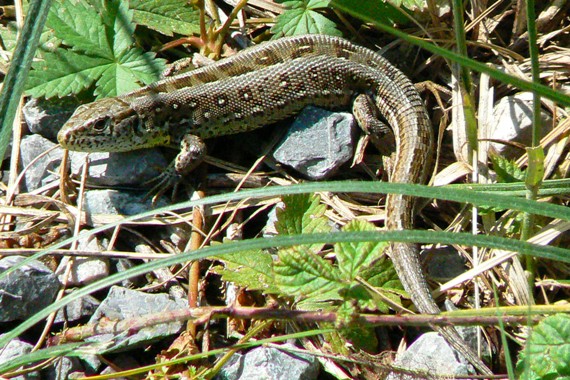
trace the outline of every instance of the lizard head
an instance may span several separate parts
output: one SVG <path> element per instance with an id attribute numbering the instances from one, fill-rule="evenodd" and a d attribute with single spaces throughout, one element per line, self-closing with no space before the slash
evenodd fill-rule
<path id="1" fill-rule="evenodd" d="M 124 101 L 118 98 L 107 98 L 78 107 L 74 113 L 58 133 L 58 141 L 64 149 L 86 152 L 122 152 L 161 145 L 168 145 L 170 137 L 162 131 L 146 127 L 144 119 Z"/>

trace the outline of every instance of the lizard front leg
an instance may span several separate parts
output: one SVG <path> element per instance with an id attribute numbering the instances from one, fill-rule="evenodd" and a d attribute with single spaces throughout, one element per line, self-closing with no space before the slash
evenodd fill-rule
<path id="1" fill-rule="evenodd" d="M 184 176 L 193 170 L 203 161 L 207 151 L 206 146 L 202 139 L 195 135 L 187 134 L 182 137 L 180 144 L 180 152 L 167 168 L 167 169 L 158 176 L 145 183 L 156 183 L 147 194 L 147 198 L 152 195 L 153 203 L 170 188 L 173 188 L 173 196 L 176 194 L 178 187 Z"/>

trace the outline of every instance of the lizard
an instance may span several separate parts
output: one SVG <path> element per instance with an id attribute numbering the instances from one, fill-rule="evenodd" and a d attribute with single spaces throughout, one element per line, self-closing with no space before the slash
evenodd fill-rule
<path id="1" fill-rule="evenodd" d="M 201 162 L 206 152 L 205 139 L 248 131 L 270 124 L 296 114 L 309 104 L 330 109 L 351 107 L 358 124 L 366 134 L 376 137 L 386 132 L 386 120 L 395 140 L 395 156 L 390 176 L 391 182 L 412 183 L 425 183 L 428 175 L 427 163 L 432 160 L 434 141 L 433 130 L 423 102 L 413 83 L 400 71 L 379 54 L 341 38 L 323 35 L 304 35 L 283 38 L 251 47 L 213 64 L 167 78 L 118 97 L 102 99 L 79 107 L 58 133 L 58 141 L 64 149 L 88 152 L 98 151 L 115 152 L 130 151 L 147 147 L 179 145 L 180 153 L 158 179 L 157 189 L 173 186 Z M 420 265 L 418 244 L 395 242 L 391 244 L 390 255 L 399 278 L 417 309 L 425 314 L 436 314 L 440 311 L 431 294 Z M 401 230 L 413 228 L 414 198 L 399 194 L 387 194 L 386 229 Z M 451 326 L 433 326 L 446 340 L 482 373 L 488 375 L 493 374 Z"/>

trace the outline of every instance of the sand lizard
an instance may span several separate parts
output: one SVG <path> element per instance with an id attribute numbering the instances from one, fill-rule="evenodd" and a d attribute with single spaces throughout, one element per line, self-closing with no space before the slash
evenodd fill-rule
<path id="1" fill-rule="evenodd" d="M 340 38 L 321 35 L 307 35 L 285 38 L 255 46 L 211 65 L 165 79 L 127 94 L 80 106 L 58 134 L 58 139 L 63 148 L 79 151 L 129 151 L 146 147 L 178 144 L 181 151 L 158 183 L 162 187 L 170 185 L 199 164 L 205 153 L 203 139 L 249 131 L 296 114 L 305 106 L 312 105 L 333 109 L 351 106 L 360 127 L 368 134 L 379 134 L 384 125 L 379 116 L 388 121 L 396 142 L 396 154 L 390 181 L 406 183 L 424 183 L 428 174 L 426 167 L 433 153 L 433 131 L 421 98 L 409 79 L 379 54 Z M 417 245 L 397 242 L 391 245 L 391 256 L 398 275 L 416 307 L 423 313 L 436 314 L 440 312 L 431 295 L 420 265 Z M 406 195 L 388 194 L 386 227 L 391 230 L 412 229 L 414 200 Z M 452 326 L 435 328 L 482 373 L 492 374 L 486 366 L 464 342 Z"/>

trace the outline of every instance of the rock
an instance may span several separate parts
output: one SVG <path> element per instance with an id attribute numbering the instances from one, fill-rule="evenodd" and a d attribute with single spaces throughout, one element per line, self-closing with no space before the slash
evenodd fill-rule
<path id="1" fill-rule="evenodd" d="M 441 282 L 445 282 L 458 276 L 465 272 L 466 268 L 465 263 L 465 259 L 459 254 L 457 250 L 449 246 L 445 246 L 430 249 L 422 252 L 422 255 L 428 255 L 427 266 L 427 272 L 429 277 Z"/>
<path id="2" fill-rule="evenodd" d="M 468 376 L 476 373 L 473 367 L 462 358 L 458 359 L 456 352 L 448 345 L 444 338 L 435 332 L 429 332 L 422 335 L 404 352 L 398 355 L 393 365 L 411 371 L 421 371 L 426 373 L 435 378 L 439 376 L 453 378 L 456 376 Z M 389 380 L 403 380 L 425 378 L 393 372 L 386 378 Z"/>
<path id="3" fill-rule="evenodd" d="M 63 308 L 59 310 L 56 316 L 54 321 L 55 323 L 72 322 L 77 321 L 81 319 L 92 315 L 100 304 L 100 301 L 93 297 L 88 295 L 78 299 L 74 300 Z"/>
<path id="4" fill-rule="evenodd" d="M 0 351 L 0 364 L 4 364 L 14 360 L 19 357 L 30 353 L 34 346 L 18 339 L 13 339 L 4 347 Z M 15 377 L 11 377 L 11 379 L 24 380 L 41 379 L 39 372 L 35 371 L 24 375 L 20 375 Z M 17 368 L 12 369 L 16 370 Z"/>
<path id="5" fill-rule="evenodd" d="M 83 368 L 79 359 L 75 357 L 64 357 L 66 356 L 58 358 L 48 367 L 43 371 L 44 378 L 51 380 L 66 380 L 72 378 L 76 378 L 78 377 L 73 377 L 72 373 L 76 374 L 81 373 L 84 377 Z"/>
<path id="6" fill-rule="evenodd" d="M 139 187 L 144 182 L 156 178 L 167 167 L 169 163 L 161 153 L 159 149 L 140 149 L 135 151 L 114 153 L 104 152 L 94 152 L 89 154 L 90 161 L 88 175 L 88 184 L 107 187 L 116 186 L 135 186 Z M 80 175 L 85 162 L 85 158 L 88 153 L 82 152 L 70 152 L 71 171 L 75 175 Z"/>
<path id="7" fill-rule="evenodd" d="M 26 170 L 24 179 L 27 192 L 33 191 L 47 184 L 58 180 L 57 174 L 61 161 L 63 153 L 62 149 L 57 148 L 46 155 L 43 153 L 57 145 L 38 134 L 23 137 L 21 142 L 20 149 L 22 168 L 27 166 L 41 155 L 42 157 Z"/>
<path id="8" fill-rule="evenodd" d="M 532 93 L 526 92 L 511 96 L 503 97 L 494 107 L 492 121 L 490 128 L 491 133 L 490 138 L 495 139 L 521 143 L 527 146 L 531 146 L 532 122 Z M 500 143 L 490 143 L 493 150 L 500 155 L 510 159 L 515 159 L 521 155 L 525 151 Z M 551 130 L 552 124 L 552 119 L 550 115 L 543 111 L 541 114 L 543 136 Z"/>
<path id="9" fill-rule="evenodd" d="M 75 97 L 67 97 L 65 98 L 52 98 L 48 100 L 44 98 L 31 98 L 25 105 L 22 110 L 26 123 L 32 133 L 39 134 L 45 138 L 56 142 L 58 132 L 61 127 L 71 116 L 79 104 Z"/>
<path id="10" fill-rule="evenodd" d="M 314 107 L 306 107 L 298 116 L 285 137 L 275 150 L 273 156 L 278 162 L 291 167 L 313 180 L 325 179 L 333 174 L 345 163 L 352 159 L 354 150 L 353 143 L 357 128 L 354 117 L 351 113 L 334 112 Z"/>
<path id="11" fill-rule="evenodd" d="M 103 318 L 114 321 L 122 321 L 126 319 L 144 316 L 149 314 L 160 313 L 187 308 L 187 301 L 183 299 L 173 299 L 166 294 L 149 294 L 116 286 L 113 286 L 105 299 L 90 320 L 89 324 L 96 324 Z M 123 351 L 137 346 L 146 345 L 171 335 L 178 334 L 186 325 L 182 322 L 170 322 L 146 327 L 137 331 L 126 331 L 116 334 L 104 334 L 88 338 L 87 341 L 104 342 L 112 340 L 113 344 L 109 350 L 99 353 L 101 354 L 110 352 Z"/>
<path id="12" fill-rule="evenodd" d="M 86 285 L 94 282 L 98 280 L 109 276 L 109 260 L 105 257 L 78 256 L 73 258 L 66 256 L 61 261 L 56 271 L 60 282 L 64 283 L 64 278 L 67 267 L 70 261 L 72 261 L 72 267 L 69 275 L 66 280 L 68 286 Z M 96 238 L 91 236 L 86 238 L 84 237 L 79 237 L 77 250 L 82 251 L 88 251 L 99 252 L 101 249 Z"/>
<path id="13" fill-rule="evenodd" d="M 315 356 L 286 351 L 287 347 L 292 348 L 296 348 L 292 345 L 287 344 L 283 346 L 285 350 L 280 350 L 273 347 L 258 347 L 244 354 L 236 354 L 225 364 L 220 372 L 215 378 L 217 380 L 246 380 L 250 379 L 263 380 L 307 380 L 316 379 L 320 370 L 320 365 Z"/>
<path id="14" fill-rule="evenodd" d="M 87 214 L 106 214 L 131 215 L 135 215 L 152 209 L 152 199 L 144 199 L 145 195 L 144 193 L 126 191 L 110 190 L 90 190 L 85 192 L 84 203 L 84 208 Z M 158 200 L 156 207 L 161 207 L 167 205 L 166 200 L 162 198 Z"/>
<path id="15" fill-rule="evenodd" d="M 24 319 L 36 313 L 51 304 L 55 297 L 60 287 L 60 283 L 57 278 L 51 270 L 41 262 L 34 260 L 19 268 L 0 280 L 0 322 L 6 322 Z M 25 257 L 19 256 L 9 256 L 0 260 L 0 272 L 3 272 L 26 259 Z"/>

